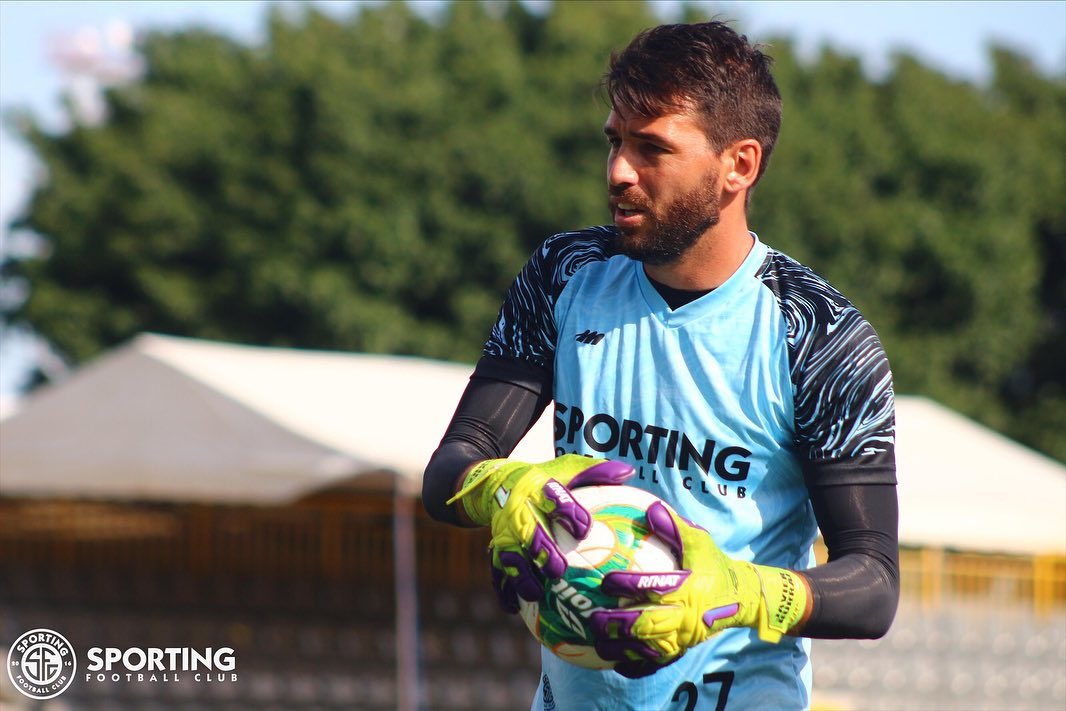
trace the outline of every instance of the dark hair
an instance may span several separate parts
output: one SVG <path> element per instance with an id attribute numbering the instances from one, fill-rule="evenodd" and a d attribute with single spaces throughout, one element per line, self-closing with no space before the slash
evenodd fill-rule
<path id="1" fill-rule="evenodd" d="M 642 31 L 622 50 L 613 53 L 603 83 L 612 108 L 622 107 L 643 117 L 653 117 L 691 107 L 696 110 L 712 147 L 719 152 L 738 140 L 753 138 L 762 145 L 763 155 L 756 182 L 764 172 L 777 139 L 781 121 L 781 97 L 770 71 L 772 59 L 722 22 L 714 21 L 696 24 L 667 24 Z"/>

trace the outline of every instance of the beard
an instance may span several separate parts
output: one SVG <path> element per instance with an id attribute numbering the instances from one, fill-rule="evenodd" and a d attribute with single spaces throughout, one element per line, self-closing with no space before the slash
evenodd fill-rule
<path id="1" fill-rule="evenodd" d="M 720 221 L 720 199 L 715 190 L 717 176 L 712 174 L 691 191 L 656 210 L 644 196 L 620 191 L 614 195 L 640 208 L 646 217 L 645 224 L 637 228 L 619 228 L 618 249 L 622 254 L 646 264 L 656 266 L 668 264 L 677 260 L 699 241 L 705 232 Z"/>

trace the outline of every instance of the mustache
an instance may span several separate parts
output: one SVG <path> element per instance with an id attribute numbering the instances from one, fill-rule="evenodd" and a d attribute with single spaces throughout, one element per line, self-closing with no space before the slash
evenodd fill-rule
<path id="1" fill-rule="evenodd" d="M 645 210 L 650 207 L 650 202 L 647 197 L 638 191 L 632 188 L 620 188 L 609 185 L 609 196 L 613 199 L 622 202 L 631 203 L 640 209 Z"/>

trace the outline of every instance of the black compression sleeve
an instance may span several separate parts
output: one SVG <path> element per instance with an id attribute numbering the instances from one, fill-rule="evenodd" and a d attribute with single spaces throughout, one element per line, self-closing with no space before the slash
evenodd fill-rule
<path id="1" fill-rule="evenodd" d="M 422 499 L 427 513 L 436 520 L 456 525 L 460 523 L 454 508 L 445 503 L 454 492 L 458 477 L 474 463 L 486 459 L 506 457 L 535 423 L 551 398 L 551 372 L 521 361 L 493 356 L 485 356 L 479 361 L 439 446 L 432 456 L 423 476 Z"/>
<path id="2" fill-rule="evenodd" d="M 800 633 L 804 636 L 830 639 L 853 638 L 879 638 L 887 632 L 895 616 L 899 595 L 898 506 L 895 486 L 887 484 L 845 484 L 809 486 L 813 509 L 828 550 L 828 563 L 802 572 L 812 588 L 813 606 L 812 613 Z"/>

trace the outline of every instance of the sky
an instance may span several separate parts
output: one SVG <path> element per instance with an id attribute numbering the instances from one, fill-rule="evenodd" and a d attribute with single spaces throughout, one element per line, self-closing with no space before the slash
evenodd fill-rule
<path id="1" fill-rule="evenodd" d="M 802 53 L 814 53 L 825 44 L 858 57 L 873 77 L 886 73 L 896 52 L 905 52 L 953 77 L 980 83 L 989 77 L 988 47 L 994 43 L 1017 49 L 1046 72 L 1066 75 L 1066 0 L 970 1 L 778 1 L 763 0 L 703 3 L 723 19 L 735 19 L 753 40 L 781 34 L 793 38 Z M 301 2 L 255 0 L 125 1 L 0 0 L 0 112 L 6 116 L 13 109 L 28 109 L 50 129 L 63 130 L 62 95 L 85 89 L 61 68 L 62 58 L 95 47 L 120 72 L 136 61 L 129 43 L 141 30 L 173 31 L 192 25 L 208 26 L 249 44 L 261 41 L 270 5 L 299 6 Z M 4 124 L 0 129 L 0 253 L 18 246 L 6 227 L 23 207 L 39 175 L 31 155 Z M 0 398 L 12 398 L 23 382 L 27 362 L 37 350 L 29 339 L 8 333 L 0 344 Z M 347 16 L 357 3 L 350 0 L 317 0 L 313 4 L 339 16 Z M 430 14 L 439 4 L 434 0 L 413 3 Z M 667 19 L 678 5 L 672 1 L 659 3 Z"/>

